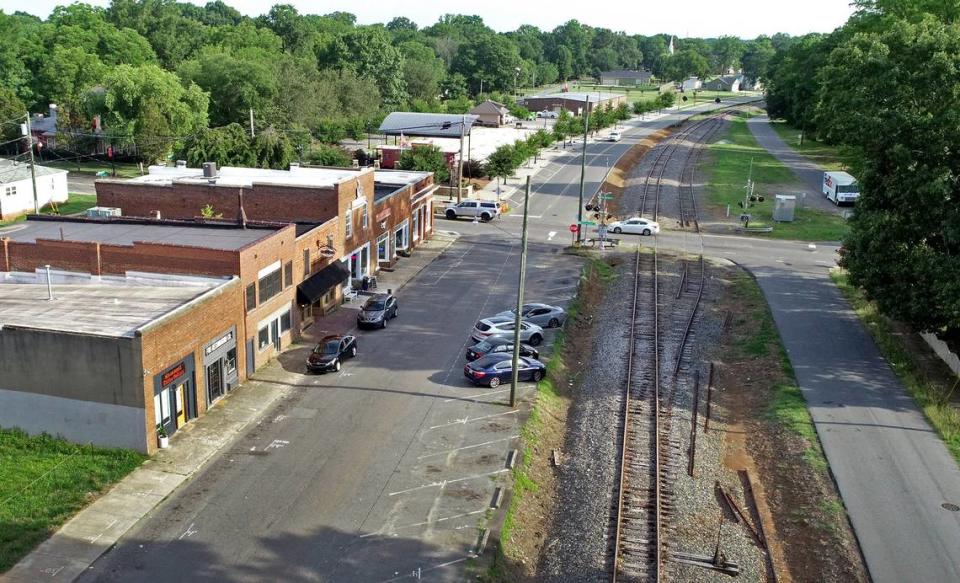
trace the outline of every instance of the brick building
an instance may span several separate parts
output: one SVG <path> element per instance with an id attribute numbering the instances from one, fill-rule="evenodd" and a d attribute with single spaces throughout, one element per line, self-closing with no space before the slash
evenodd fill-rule
<path id="1" fill-rule="evenodd" d="M 83 443 L 132 448 L 149 454 L 157 448 L 158 427 L 170 435 L 201 414 L 218 398 L 205 371 L 217 370 L 220 375 L 239 377 L 244 348 L 236 336 L 243 325 L 242 288 L 238 278 L 214 278 L 135 273 L 120 276 L 40 270 L 33 272 L 0 272 L 0 402 L 0 427 L 18 427 L 32 434 L 47 433 Z"/>
<path id="2" fill-rule="evenodd" d="M 573 92 L 563 92 L 551 94 L 530 96 L 521 99 L 517 102 L 531 111 L 558 111 L 565 110 L 575 115 L 582 115 L 586 106 L 591 112 L 597 106 L 616 108 L 622 103 L 627 103 L 627 96 L 622 93 L 598 92 L 581 93 Z"/>

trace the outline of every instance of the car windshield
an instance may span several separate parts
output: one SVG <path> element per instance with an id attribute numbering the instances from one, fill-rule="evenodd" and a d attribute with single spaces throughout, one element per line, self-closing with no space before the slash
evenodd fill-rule
<path id="1" fill-rule="evenodd" d="M 339 351 L 339 340 L 332 340 L 317 345 L 313 352 L 316 354 L 324 354 L 328 355 L 333 354 L 337 354 Z"/>
<path id="2" fill-rule="evenodd" d="M 364 307 L 365 310 L 372 311 L 381 311 L 385 309 L 385 301 L 369 301 Z"/>
<path id="3" fill-rule="evenodd" d="M 491 343 L 485 341 L 479 343 L 473 347 L 474 352 L 484 353 L 490 351 L 492 347 L 493 347 Z"/>
<path id="4" fill-rule="evenodd" d="M 479 369 L 491 367 L 495 364 L 504 360 L 502 356 L 499 355 L 495 356 L 486 356 L 474 362 L 474 366 Z"/>
<path id="5" fill-rule="evenodd" d="M 479 321 L 476 326 L 477 329 L 481 331 L 486 331 L 490 329 L 491 327 L 490 325 L 482 321 Z"/>

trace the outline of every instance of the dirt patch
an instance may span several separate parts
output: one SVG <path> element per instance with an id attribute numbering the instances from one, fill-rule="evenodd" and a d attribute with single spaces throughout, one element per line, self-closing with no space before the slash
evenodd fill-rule
<path id="1" fill-rule="evenodd" d="M 535 410 L 523 431 L 524 449 L 522 475 L 514 477 L 514 494 L 522 492 L 519 502 L 513 505 L 504 526 L 500 542 L 496 543 L 494 563 L 483 577 L 485 581 L 508 582 L 536 581 L 536 568 L 555 512 L 557 471 L 553 464 L 555 451 L 562 461 L 568 413 L 572 401 L 569 390 L 577 381 L 579 366 L 574 366 L 572 371 L 567 365 L 579 365 L 585 354 L 591 353 L 594 335 L 593 325 L 596 313 L 603 301 L 605 279 L 595 263 L 588 263 L 585 274 L 580 283 L 573 313 L 564 326 L 562 346 L 548 364 L 549 370 L 546 390 L 541 385 Z M 617 257 L 609 257 L 604 264 L 614 266 L 622 260 Z"/>
<path id="2" fill-rule="evenodd" d="M 778 579 L 782 582 L 868 581 L 858 548 L 839 495 L 832 480 L 801 396 L 798 392 L 766 304 L 754 281 L 740 270 L 729 268 L 723 275 L 727 290 L 718 304 L 719 311 L 730 316 L 716 353 L 715 388 L 713 416 L 725 430 L 725 449 L 724 464 L 731 472 L 746 468 L 752 476 Z"/>

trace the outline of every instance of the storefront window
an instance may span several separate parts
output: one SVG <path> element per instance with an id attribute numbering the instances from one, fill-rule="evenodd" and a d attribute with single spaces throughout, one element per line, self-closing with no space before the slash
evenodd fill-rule
<path id="1" fill-rule="evenodd" d="M 224 361 L 224 367 L 226 374 L 233 374 L 236 370 L 237 352 L 237 348 L 233 348 L 228 351 Z"/>
<path id="2" fill-rule="evenodd" d="M 258 346 L 260 350 L 265 349 L 270 344 L 269 331 L 269 327 L 264 327 L 259 330 L 258 335 Z"/>
<path id="3" fill-rule="evenodd" d="M 377 247 L 378 261 L 385 262 L 389 261 L 388 237 L 387 234 L 383 234 L 378 238 L 377 243 Z"/>
<path id="4" fill-rule="evenodd" d="M 419 236 L 419 229 L 421 208 L 416 209 L 413 215 L 413 220 L 412 235 L 414 241 L 418 240 Z"/>
<path id="5" fill-rule="evenodd" d="M 161 410 L 162 408 L 161 401 L 161 397 L 159 394 L 155 394 L 154 400 L 155 416 L 155 422 L 158 427 L 162 425 L 162 414 Z"/>
<path id="6" fill-rule="evenodd" d="M 159 396 L 161 409 L 161 424 L 165 425 L 169 423 L 171 418 L 170 401 L 170 389 L 168 388 L 162 390 Z"/>

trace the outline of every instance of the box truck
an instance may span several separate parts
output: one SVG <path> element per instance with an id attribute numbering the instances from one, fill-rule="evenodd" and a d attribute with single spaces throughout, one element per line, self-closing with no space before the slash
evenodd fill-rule
<path id="1" fill-rule="evenodd" d="M 853 176 L 845 172 L 825 172 L 823 178 L 823 194 L 838 206 L 843 203 L 853 204 L 859 196 L 859 184 Z"/>

